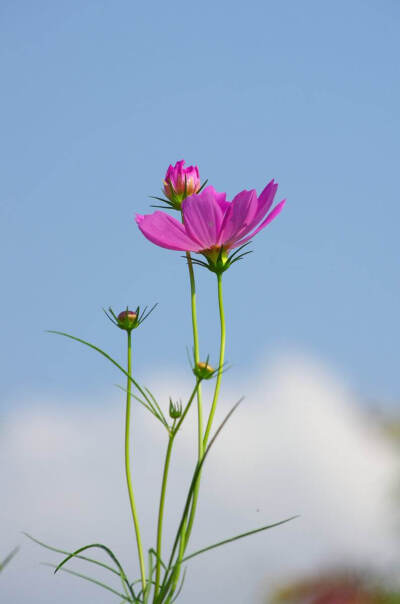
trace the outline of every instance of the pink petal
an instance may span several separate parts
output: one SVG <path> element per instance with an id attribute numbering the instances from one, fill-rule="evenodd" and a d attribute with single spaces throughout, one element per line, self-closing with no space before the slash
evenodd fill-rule
<path id="1" fill-rule="evenodd" d="M 229 246 L 233 249 L 239 247 L 244 244 L 251 239 L 261 230 L 267 226 L 281 211 L 286 203 L 286 198 L 279 203 L 275 207 L 269 214 L 264 221 L 260 224 L 258 228 L 249 235 L 239 241 L 236 241 L 233 245 Z"/>
<path id="2" fill-rule="evenodd" d="M 251 224 L 251 228 L 256 227 L 258 223 L 262 220 L 269 210 L 273 202 L 278 186 L 272 179 L 264 189 L 258 198 L 258 205 L 257 210 Z"/>
<path id="3" fill-rule="evenodd" d="M 164 248 L 181 251 L 192 251 L 196 252 L 202 249 L 187 233 L 183 225 L 173 217 L 161 211 L 157 211 L 149 215 L 144 215 L 137 214 L 135 218 L 140 230 L 148 240 L 157 245 Z"/>
<path id="4" fill-rule="evenodd" d="M 229 245 L 238 238 L 246 234 L 251 227 L 250 225 L 255 213 L 257 209 L 257 195 L 255 190 L 247 191 L 246 190 L 237 194 L 232 201 L 228 210 L 225 215 L 220 236 L 220 243 Z"/>
<path id="5" fill-rule="evenodd" d="M 201 193 L 192 195 L 186 198 L 182 204 L 182 209 L 185 228 L 188 234 L 199 243 L 201 249 L 208 249 L 216 245 L 223 219 L 223 212 L 216 198 L 216 193 L 213 187 L 206 187 Z"/>
<path id="6" fill-rule="evenodd" d="M 226 193 L 221 193 L 217 192 L 213 186 L 209 185 L 209 186 L 205 187 L 204 191 L 208 190 L 211 191 L 214 196 L 215 200 L 218 204 L 224 214 L 226 211 L 230 206 L 230 202 L 226 201 Z"/>

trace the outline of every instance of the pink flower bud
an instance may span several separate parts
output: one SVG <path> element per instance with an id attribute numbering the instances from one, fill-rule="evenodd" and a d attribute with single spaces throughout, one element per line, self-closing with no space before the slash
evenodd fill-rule
<path id="1" fill-rule="evenodd" d="M 187 197 L 197 192 L 200 188 L 200 184 L 199 171 L 197 166 L 184 167 L 185 161 L 181 160 L 176 163 L 175 166 L 170 165 L 166 173 L 164 180 L 164 192 L 167 198 L 171 201 L 179 204 Z"/>
<path id="2" fill-rule="evenodd" d="M 135 327 L 137 322 L 138 316 L 137 312 L 129 310 L 124 311 L 120 312 L 117 318 L 118 322 L 118 326 L 122 329 L 128 330 L 129 331 Z"/>

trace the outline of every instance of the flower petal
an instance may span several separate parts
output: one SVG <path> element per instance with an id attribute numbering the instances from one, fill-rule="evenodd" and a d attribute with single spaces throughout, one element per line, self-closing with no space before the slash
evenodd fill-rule
<path id="1" fill-rule="evenodd" d="M 258 223 L 262 220 L 269 210 L 273 202 L 278 186 L 272 179 L 264 189 L 258 198 L 258 206 L 255 214 L 253 219 L 251 223 L 251 228 L 256 227 Z"/>
<path id="2" fill-rule="evenodd" d="M 257 195 L 255 190 L 248 191 L 244 190 L 236 195 L 232 201 L 225 215 L 220 236 L 220 244 L 231 247 L 235 240 L 243 236 L 249 231 L 252 220 L 257 210 Z"/>
<path id="3" fill-rule="evenodd" d="M 214 247 L 217 243 L 220 230 L 224 215 L 220 205 L 223 194 L 218 194 L 212 186 L 205 188 L 201 193 L 192 195 L 186 198 L 182 204 L 182 209 L 185 228 L 189 236 L 190 236 L 198 242 L 202 250 Z"/>
<path id="4" fill-rule="evenodd" d="M 144 236 L 153 243 L 161 247 L 173 250 L 184 251 L 192 251 L 196 252 L 203 248 L 188 235 L 183 225 L 173 217 L 161 211 L 157 211 L 149 215 L 144 215 L 136 214 L 135 220 Z"/>
<path id="5" fill-rule="evenodd" d="M 215 201 L 217 202 L 221 209 L 224 214 L 226 211 L 230 206 L 230 202 L 226 201 L 226 193 L 220 193 L 216 191 L 212 185 L 210 185 L 203 190 L 207 189 L 211 191 L 215 197 Z"/>
<path id="6" fill-rule="evenodd" d="M 274 207 L 274 208 L 268 215 L 264 221 L 260 224 L 258 228 L 249 235 L 240 240 L 235 242 L 231 247 L 232 249 L 240 246 L 244 244 L 254 237 L 257 233 L 268 225 L 281 211 L 286 203 L 286 199 L 284 199 Z"/>

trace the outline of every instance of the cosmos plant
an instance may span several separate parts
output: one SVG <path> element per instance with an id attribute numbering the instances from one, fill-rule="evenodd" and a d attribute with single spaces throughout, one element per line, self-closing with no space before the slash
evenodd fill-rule
<path id="1" fill-rule="evenodd" d="M 117 596 L 120 603 L 129 602 L 136 604 L 170 604 L 180 598 L 188 560 L 212 549 L 288 522 L 291 518 L 268 524 L 219 541 L 192 552 L 189 545 L 196 512 L 204 463 L 217 437 L 240 402 L 236 403 L 220 425 L 216 427 L 214 422 L 225 366 L 225 348 L 226 332 L 222 281 L 223 273 L 249 253 L 248 246 L 251 239 L 273 221 L 284 207 L 284 200 L 273 206 L 278 186 L 272 179 L 258 196 L 255 190 L 242 190 L 229 202 L 225 193 L 218 193 L 213 186 L 201 182 L 197 165 L 186 167 L 183 159 L 168 167 L 162 186 L 163 197 L 154 197 L 158 202 L 157 210 L 149 215 L 136 214 L 136 221 L 141 233 L 153 244 L 165 249 L 184 252 L 189 278 L 193 347 L 191 362 L 193 385 L 189 399 L 184 403 L 169 399 L 166 404 L 158 400 L 147 387 L 141 385 L 132 371 L 132 344 L 134 331 L 141 326 L 155 308 L 128 307 L 117 314 L 111 307 L 105 313 L 110 321 L 126 336 L 126 364 L 121 364 L 96 345 L 64 332 L 52 331 L 91 348 L 113 364 L 125 378 L 126 384 L 122 389 L 126 398 L 124 463 L 134 539 L 136 544 L 138 577 L 130 577 L 113 551 L 104 544 L 97 543 L 81 546 L 72 553 L 50 546 L 30 537 L 42 546 L 65 556 L 58 565 L 52 565 L 55 573 L 64 571 L 100 586 Z M 158 512 L 153 547 L 144 549 L 131 472 L 131 417 L 133 404 L 140 404 L 160 423 L 166 433 L 166 447 L 159 501 L 155 502 Z M 182 511 L 173 542 L 166 547 L 163 541 L 165 507 L 169 470 L 174 443 L 195 403 L 197 407 L 197 429 L 193 437 L 197 442 L 197 455 L 191 479 L 183 496 Z M 195 269 L 207 269 L 216 275 L 218 307 L 220 326 L 219 357 L 215 368 L 209 364 L 209 355 L 201 356 L 197 317 Z M 120 586 L 71 570 L 67 564 L 74 559 L 84 560 L 88 564 L 99 566 L 107 573 L 109 579 L 117 580 Z M 214 381 L 212 401 L 203 400 L 202 383 L 206 380 Z M 109 559 L 107 564 L 88 555 L 88 550 L 101 550 Z M 140 451 L 135 451 L 134 464 L 140 464 Z"/>

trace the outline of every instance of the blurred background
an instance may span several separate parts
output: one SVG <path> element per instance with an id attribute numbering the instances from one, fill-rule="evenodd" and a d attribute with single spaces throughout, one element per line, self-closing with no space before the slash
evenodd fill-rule
<path id="1" fill-rule="evenodd" d="M 261 190 L 272 177 L 279 181 L 278 199 L 289 200 L 282 214 L 252 242 L 253 253 L 226 273 L 227 361 L 234 368 L 226 374 L 219 417 L 242 395 L 247 396 L 215 448 L 205 472 L 193 548 L 299 513 L 296 521 L 192 560 L 187 577 L 182 603 L 353 602 L 398 601 L 400 541 L 399 384 L 398 360 L 399 324 L 398 173 L 400 129 L 399 36 L 400 6 L 396 1 L 278 2 L 250 0 L 242 5 L 208 0 L 200 4 L 124 1 L 2 1 L 0 5 L 1 116 L 0 242 L 2 262 L 0 475 L 2 487 L 0 515 L 0 561 L 17 545 L 21 548 L 0 574 L 0 601 L 13 604 L 81 601 L 112 602 L 114 596 L 68 575 L 56 576 L 39 562 L 59 560 L 20 534 L 24 530 L 49 543 L 69 550 L 92 541 L 104 541 L 118 553 L 131 575 L 137 573 L 122 466 L 123 400 L 114 385 L 121 379 L 99 356 L 43 330 L 62 329 L 94 342 L 118 358 L 123 358 L 124 339 L 104 316 L 102 309 L 159 303 L 157 310 L 136 334 L 134 355 L 137 377 L 168 403 L 168 395 L 185 397 L 192 383 L 185 348 L 191 345 L 188 286 L 185 262 L 177 253 L 152 246 L 137 230 L 133 214 L 150 212 L 150 195 L 159 195 L 167 165 L 183 158 L 230 199 L 243 188 Z M 138 410 L 133 418 L 136 460 L 134 474 L 147 546 L 154 545 L 154 518 L 166 436 L 151 418 Z M 216 365 L 218 325 L 215 278 L 201 269 L 198 277 L 201 348 Z M 171 537 L 196 451 L 190 423 L 179 442 L 167 504 Z"/>

